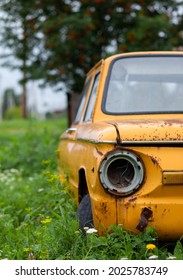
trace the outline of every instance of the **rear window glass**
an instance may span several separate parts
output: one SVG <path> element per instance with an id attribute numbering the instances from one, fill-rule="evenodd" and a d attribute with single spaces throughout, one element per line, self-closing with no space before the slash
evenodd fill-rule
<path id="1" fill-rule="evenodd" d="M 107 113 L 114 114 L 149 113 L 183 112 L 183 56 L 157 56 L 145 57 L 131 57 L 119 59 L 112 64 L 110 73 L 108 79 L 108 83 L 106 89 L 103 106 L 103 110 Z"/>

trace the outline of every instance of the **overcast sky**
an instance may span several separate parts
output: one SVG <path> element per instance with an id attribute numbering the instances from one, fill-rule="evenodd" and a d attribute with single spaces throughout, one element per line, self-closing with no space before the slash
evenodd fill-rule
<path id="1" fill-rule="evenodd" d="M 18 81 L 21 77 L 20 73 L 17 71 L 11 71 L 10 69 L 2 67 L 0 67 L 0 92 L 2 93 L 7 88 L 14 88 L 16 92 L 20 92 L 20 84 L 19 86 Z"/>
<path id="2" fill-rule="evenodd" d="M 28 91 L 28 97 L 27 104 L 29 107 L 36 106 L 38 111 L 41 113 L 47 110 L 49 111 L 56 110 L 56 111 L 64 109 L 66 107 L 67 101 L 66 96 L 64 92 L 59 92 L 55 93 L 52 89 L 48 87 L 43 89 L 41 89 L 38 87 L 36 82 L 30 82 L 27 87 Z M 0 66 L 0 102 L 1 104 L 2 97 L 5 89 L 9 88 L 13 88 L 14 89 L 16 93 L 21 94 L 21 87 L 18 82 L 21 78 L 21 73 L 17 70 L 11 70 L 11 69 Z"/>

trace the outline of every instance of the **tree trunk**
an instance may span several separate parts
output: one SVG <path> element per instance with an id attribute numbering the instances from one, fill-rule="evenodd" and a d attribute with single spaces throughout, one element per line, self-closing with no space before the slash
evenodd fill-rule
<path id="1" fill-rule="evenodd" d="M 22 118 L 26 118 L 27 116 L 27 86 L 27 66 L 28 56 L 28 52 L 27 47 L 28 49 L 27 34 L 26 15 L 23 15 L 22 21 L 23 33 L 23 50 L 22 61 L 23 65 L 22 70 L 23 75 L 22 84 L 22 96 L 21 100 L 22 110 Z"/>
<path id="2" fill-rule="evenodd" d="M 27 116 L 27 110 L 26 105 L 27 97 L 26 99 L 27 95 L 26 89 L 26 85 L 27 84 L 23 83 L 23 90 L 21 98 L 21 102 L 22 114 L 22 118 L 26 118 Z"/>
<path id="3" fill-rule="evenodd" d="M 70 127 L 73 120 L 72 111 L 72 96 L 70 92 L 67 92 L 67 115 L 68 123 L 68 127 Z"/>

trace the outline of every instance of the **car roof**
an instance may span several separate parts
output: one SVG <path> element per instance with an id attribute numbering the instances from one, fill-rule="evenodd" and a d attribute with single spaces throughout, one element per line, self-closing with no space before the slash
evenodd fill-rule
<path id="1" fill-rule="evenodd" d="M 161 55 L 169 56 L 170 55 L 183 55 L 183 51 L 141 51 L 139 52 L 132 52 L 122 53 L 114 54 L 112 55 L 102 59 L 91 68 L 87 74 L 88 77 L 93 71 L 94 71 L 101 65 L 105 62 L 114 60 L 115 59 L 122 57 L 142 56 L 146 56 Z"/>

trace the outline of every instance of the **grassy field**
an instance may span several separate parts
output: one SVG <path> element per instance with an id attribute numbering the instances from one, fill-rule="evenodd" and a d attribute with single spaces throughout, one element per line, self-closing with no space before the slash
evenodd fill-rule
<path id="1" fill-rule="evenodd" d="M 79 229 L 77 221 L 75 217 L 76 207 L 72 197 L 58 179 L 57 168 L 57 149 L 60 135 L 66 127 L 66 119 L 54 120 L 40 122 L 31 120 L 8 121 L 0 122 L 0 236 L 0 259 L 20 260 L 35 259 L 39 260 L 70 259 L 135 259 L 183 259 L 183 247 L 180 239 L 169 247 L 168 244 L 160 245 L 156 236 L 154 229 L 148 227 L 147 231 L 139 235 L 130 234 L 125 231 L 119 226 L 112 226 L 110 233 L 106 233 L 106 236 L 101 237 L 96 233 L 83 235 Z"/>

